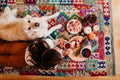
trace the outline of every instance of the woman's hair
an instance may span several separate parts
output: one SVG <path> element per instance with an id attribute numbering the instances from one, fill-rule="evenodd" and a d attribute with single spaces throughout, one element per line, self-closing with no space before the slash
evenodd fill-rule
<path id="1" fill-rule="evenodd" d="M 41 38 L 39 39 L 35 39 L 29 46 L 29 50 L 32 55 L 33 60 L 39 64 L 40 64 L 41 57 L 43 52 L 47 49 L 49 49 L 49 45 Z"/>
<path id="2" fill-rule="evenodd" d="M 57 50 L 53 49 L 50 49 L 49 45 L 42 39 L 37 39 L 33 41 L 34 42 L 30 44 L 29 47 L 29 51 L 31 52 L 33 60 L 36 62 L 35 67 L 40 67 L 38 68 L 45 69 L 46 70 L 56 66 L 56 65 L 60 63 L 62 59 L 61 60 L 61 55 L 60 54 Z"/>
<path id="3" fill-rule="evenodd" d="M 53 68 L 58 64 L 60 63 L 62 59 L 61 55 L 57 50 L 53 49 L 48 49 L 44 51 L 41 57 L 41 65 L 40 65 L 42 69 L 48 70 L 49 69 Z"/>

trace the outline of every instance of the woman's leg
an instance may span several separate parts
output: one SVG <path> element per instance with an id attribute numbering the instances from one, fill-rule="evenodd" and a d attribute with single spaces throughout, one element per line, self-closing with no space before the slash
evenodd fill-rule
<path id="1" fill-rule="evenodd" d="M 22 67 L 26 65 L 25 60 L 24 56 L 25 58 L 25 52 L 28 45 L 28 43 L 26 42 L 12 42 L 10 43 L 5 43 L 1 45 L 0 46 L 0 65 L 3 66 L 19 67 Z"/>
<path id="2" fill-rule="evenodd" d="M 8 54 L 7 51 L 7 49 L 5 43 L 1 44 L 0 45 L 0 55 Z"/>
<path id="3" fill-rule="evenodd" d="M 19 51 L 22 51 L 20 50 L 25 51 L 26 47 L 28 46 L 28 42 L 10 42 L 8 43 L 0 44 L 0 55 L 16 55 L 17 54 L 18 56 Z M 24 54 L 24 53 L 23 52 L 23 54 Z"/>
<path id="4" fill-rule="evenodd" d="M 14 55 L 10 56 L 0 56 L 0 66 L 3 66 L 14 67 L 18 68 L 23 67 L 28 64 L 25 63 L 25 61 L 24 56 L 19 56 Z"/>

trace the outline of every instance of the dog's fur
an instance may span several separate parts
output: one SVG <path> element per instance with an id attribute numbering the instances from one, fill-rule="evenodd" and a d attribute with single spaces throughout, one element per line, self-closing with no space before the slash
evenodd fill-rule
<path id="1" fill-rule="evenodd" d="M 14 9 L 12 10 L 8 7 L 7 6 L 4 10 L 4 12 L 1 12 L 0 17 L 0 24 L 3 24 L 1 25 L 6 24 L 7 24 L 17 20 L 16 16 L 17 14 L 17 9 Z"/>
<path id="2" fill-rule="evenodd" d="M 15 19 L 10 22 L 8 20 L 7 23 L 2 23 L 8 18 L 10 20 L 13 18 L 9 16 L 11 15 L 8 15 L 8 17 L 3 16 L 2 15 L 0 19 L 4 21 L 1 23 L 0 24 L 0 38 L 1 38 L 8 41 L 12 41 L 25 40 L 32 40 L 38 38 L 45 37 L 52 33 L 53 31 L 61 28 L 62 26 L 63 25 L 59 24 L 55 26 L 48 30 L 48 23 L 47 21 L 48 19 L 57 17 L 59 14 L 59 12 L 56 13 L 50 16 L 36 17 L 32 17 L 29 15 L 28 15 L 23 18 L 17 19 L 13 13 L 12 15 L 12 11 L 10 12 L 11 14 Z M 5 17 L 5 20 L 2 19 Z M 5 15 L 4 13 L 3 15 Z"/>

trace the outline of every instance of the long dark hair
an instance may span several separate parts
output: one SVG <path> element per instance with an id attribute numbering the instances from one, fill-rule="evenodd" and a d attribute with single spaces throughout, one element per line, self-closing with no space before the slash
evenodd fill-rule
<path id="1" fill-rule="evenodd" d="M 49 45 L 41 38 L 37 39 L 35 39 L 31 44 L 30 42 L 29 48 L 28 48 L 30 52 L 32 55 L 32 59 L 36 62 L 38 63 L 36 64 L 40 64 L 41 57 L 43 52 L 47 49 L 49 49 Z"/>
<path id="2" fill-rule="evenodd" d="M 41 57 L 41 61 L 42 60 L 40 67 L 41 65 L 41 68 L 46 70 L 51 68 L 52 69 L 53 68 L 62 61 L 61 55 L 60 54 L 57 50 L 53 49 L 46 49 L 48 50 L 44 51 Z"/>
<path id="3" fill-rule="evenodd" d="M 45 69 L 46 70 L 51 68 L 60 63 L 61 59 L 61 56 L 59 52 L 54 49 L 50 49 L 50 46 L 41 38 L 39 39 L 37 39 L 32 42 L 29 46 L 29 51 L 31 52 L 33 60 L 36 62 L 35 67 L 40 67 L 38 68 Z"/>

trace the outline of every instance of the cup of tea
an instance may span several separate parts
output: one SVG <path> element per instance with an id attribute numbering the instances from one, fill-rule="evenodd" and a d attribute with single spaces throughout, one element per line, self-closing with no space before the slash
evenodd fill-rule
<path id="1" fill-rule="evenodd" d="M 89 58 L 91 55 L 91 50 L 88 48 L 83 48 L 82 50 L 81 48 L 81 53 L 82 57 L 87 58 Z"/>
<path id="2" fill-rule="evenodd" d="M 70 49 L 71 48 L 71 44 L 68 42 L 64 44 L 64 48 L 66 49 Z"/>

